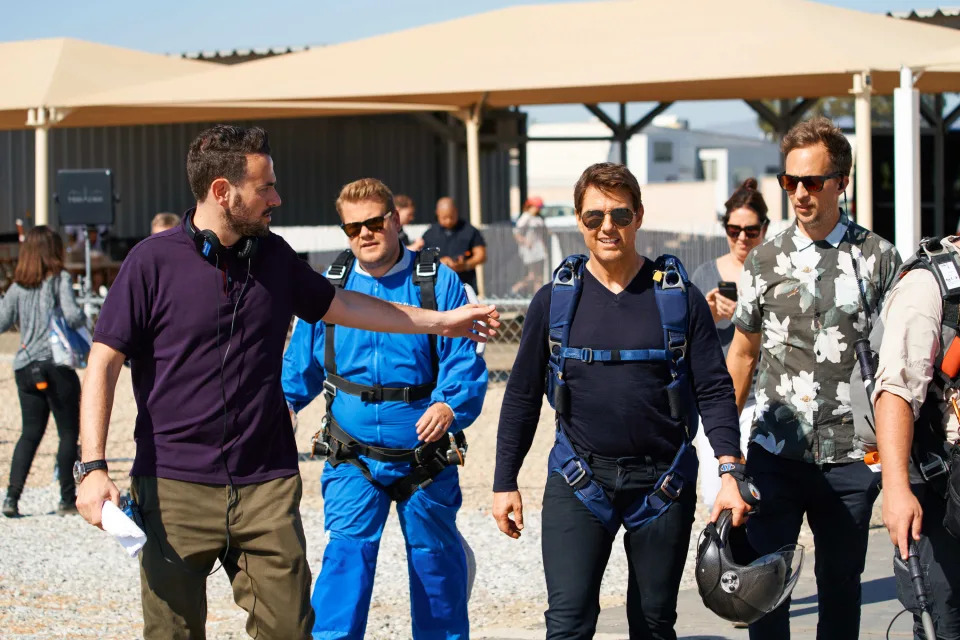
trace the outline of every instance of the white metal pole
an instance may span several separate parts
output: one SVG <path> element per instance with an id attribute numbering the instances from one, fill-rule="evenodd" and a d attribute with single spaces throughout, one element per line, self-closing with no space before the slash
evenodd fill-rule
<path id="1" fill-rule="evenodd" d="M 48 122 L 45 108 L 41 107 L 36 110 L 36 115 L 33 119 L 35 123 L 35 204 L 34 221 L 35 225 L 47 225 L 49 218 L 48 213 L 50 197 L 48 179 Z"/>
<path id="2" fill-rule="evenodd" d="M 895 244 L 902 258 L 906 259 L 915 252 L 920 238 L 920 176 L 919 153 L 920 144 L 919 133 L 919 93 L 914 87 L 913 71 L 908 67 L 902 67 L 900 71 L 900 87 L 894 90 L 894 166 L 895 188 Z"/>
<path id="3" fill-rule="evenodd" d="M 853 75 L 853 89 L 851 93 L 855 96 L 856 167 L 856 220 L 859 225 L 871 230 L 873 226 L 872 169 L 872 133 L 871 102 L 872 86 L 869 71 Z"/>
<path id="4" fill-rule="evenodd" d="M 473 111 L 466 120 L 466 138 L 467 148 L 468 182 L 470 221 L 473 226 L 478 227 L 482 224 L 481 207 L 480 162 L 479 137 L 480 117 L 478 111 Z"/>

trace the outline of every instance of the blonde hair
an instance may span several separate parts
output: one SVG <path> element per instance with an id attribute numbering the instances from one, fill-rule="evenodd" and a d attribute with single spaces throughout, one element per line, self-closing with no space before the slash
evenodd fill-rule
<path id="1" fill-rule="evenodd" d="M 344 202 L 353 203 L 368 201 L 376 201 L 384 205 L 385 213 L 396 211 L 392 192 L 383 182 L 374 178 L 363 178 L 347 184 L 343 186 L 335 203 L 338 214 L 342 216 L 342 206 Z"/>
<path id="2" fill-rule="evenodd" d="M 180 216 L 176 214 L 167 212 L 161 212 L 154 216 L 151 222 L 151 227 L 156 227 L 161 226 L 167 228 L 172 228 L 176 226 L 180 223 Z"/>

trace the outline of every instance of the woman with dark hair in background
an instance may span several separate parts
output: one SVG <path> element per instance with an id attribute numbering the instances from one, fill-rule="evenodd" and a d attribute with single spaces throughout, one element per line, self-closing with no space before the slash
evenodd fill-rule
<path id="1" fill-rule="evenodd" d="M 704 294 L 713 316 L 725 355 L 736 332 L 731 320 L 736 307 L 736 291 L 746 258 L 752 249 L 764 241 L 766 231 L 769 223 L 767 206 L 754 178 L 747 178 L 725 204 L 725 213 L 722 220 L 730 251 L 717 259 L 702 264 L 694 273 L 691 280 Z M 696 436 L 696 445 L 700 462 L 700 474 L 701 496 L 708 509 L 712 507 L 720 486 L 714 454 L 707 439 L 701 429 Z M 741 451 L 746 452 L 755 403 L 752 391 L 740 417 L 741 431 Z"/>
<path id="2" fill-rule="evenodd" d="M 0 333 L 15 324 L 19 326 L 21 346 L 14 358 L 13 365 L 22 415 L 22 433 L 14 450 L 6 499 L 1 510 L 5 517 L 19 516 L 18 502 L 34 457 L 45 430 L 51 411 L 55 419 L 60 440 L 56 459 L 61 490 L 61 499 L 55 511 L 60 515 L 75 513 L 75 484 L 72 471 L 78 452 L 80 381 L 75 371 L 69 367 L 55 365 L 49 339 L 50 314 L 59 306 L 67 323 L 74 328 L 82 326 L 86 319 L 74 296 L 70 274 L 63 269 L 65 257 L 64 243 L 59 235 L 46 226 L 39 226 L 29 230 L 21 247 L 13 283 L 0 303 Z"/>

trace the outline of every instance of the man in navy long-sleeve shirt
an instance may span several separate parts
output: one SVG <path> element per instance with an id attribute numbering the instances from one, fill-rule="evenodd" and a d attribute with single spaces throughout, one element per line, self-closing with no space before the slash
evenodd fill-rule
<path id="1" fill-rule="evenodd" d="M 563 378 L 569 390 L 569 410 L 558 415 L 560 425 L 578 453 L 590 465 L 594 478 L 620 513 L 653 490 L 686 438 L 684 419 L 672 417 L 666 387 L 673 378 L 669 361 L 589 362 L 567 360 Z M 639 184 L 624 166 L 605 162 L 587 168 L 573 191 L 578 224 L 590 256 L 583 273 L 582 293 L 571 327 L 569 345 L 596 349 L 663 349 L 663 328 L 655 295 L 654 264 L 636 252 L 635 241 L 643 216 Z M 542 547 L 548 592 L 547 637 L 592 637 L 595 630 L 600 583 L 612 546 L 613 534 L 578 498 L 561 473 L 550 473 L 544 493 Z M 500 529 L 510 537 L 519 537 L 522 526 L 522 501 L 517 485 L 517 475 L 533 439 L 541 406 L 548 361 L 551 285 L 536 293 L 526 316 L 520 347 L 504 397 L 498 433 L 493 512 Z M 676 601 L 696 505 L 695 486 L 687 486 L 660 517 L 626 533 L 625 548 L 631 563 L 627 605 L 631 637 L 675 638 Z M 741 461 L 738 418 L 733 389 L 710 311 L 702 294 L 692 285 L 688 289 L 687 357 L 692 388 L 706 432 L 721 463 Z M 732 509 L 738 525 L 748 507 L 741 500 L 734 477 L 724 474 L 713 517 L 723 509 Z"/>

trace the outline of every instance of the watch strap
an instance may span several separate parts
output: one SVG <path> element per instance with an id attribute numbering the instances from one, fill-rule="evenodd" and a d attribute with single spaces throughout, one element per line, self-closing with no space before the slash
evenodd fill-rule
<path id="1" fill-rule="evenodd" d="M 746 468 L 744 464 L 735 462 L 727 462 L 719 465 L 718 471 L 718 475 L 722 476 L 729 473 L 734 473 L 742 476 L 746 476 Z"/>
<path id="2" fill-rule="evenodd" d="M 103 459 L 86 462 L 82 462 L 78 463 L 78 467 L 79 475 L 81 480 L 92 471 L 99 470 L 107 470 L 108 468 L 107 461 Z"/>

